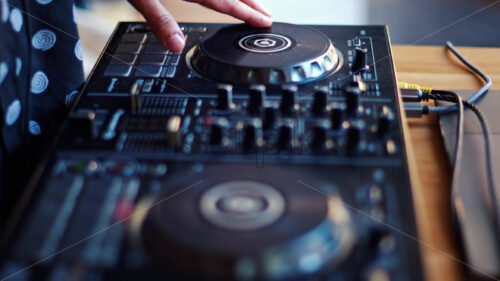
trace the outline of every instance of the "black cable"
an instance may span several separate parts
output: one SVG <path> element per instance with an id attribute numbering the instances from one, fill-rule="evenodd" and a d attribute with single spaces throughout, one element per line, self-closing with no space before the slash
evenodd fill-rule
<path id="1" fill-rule="evenodd" d="M 448 41 L 447 40 L 446 45 L 447 49 L 451 51 L 467 68 L 482 78 L 486 83 L 485 85 L 478 90 L 475 94 L 470 97 L 467 101 L 474 104 L 480 101 L 485 95 L 492 86 L 492 81 L 490 77 L 479 69 L 473 65 L 458 52 L 455 48 L 452 42 Z M 443 106 L 445 107 L 439 106 L 441 107 L 433 107 L 429 108 L 430 112 L 435 112 L 439 113 L 448 112 L 456 110 L 456 106 Z"/>
<path id="2" fill-rule="evenodd" d="M 498 193 L 496 189 L 496 183 L 494 171 L 494 160 L 492 156 L 493 155 L 491 143 L 491 135 L 487 120 L 482 111 L 474 104 L 468 101 L 462 101 L 463 105 L 474 112 L 480 123 L 482 128 L 483 136 L 485 145 L 486 163 L 486 169 L 488 185 L 488 189 L 491 199 L 497 226 L 497 230 L 500 232 L 500 209 Z M 457 94 L 451 91 L 447 91 L 433 90 L 429 97 L 433 99 L 452 102 L 457 102 L 456 98 Z M 452 186 L 452 194 L 457 191 L 458 186 L 455 186 L 455 180 L 459 180 L 454 176 L 460 171 L 454 171 L 454 175 Z"/>
<path id="3" fill-rule="evenodd" d="M 458 186 L 459 180 L 460 182 L 459 176 L 461 167 L 462 157 L 463 137 L 464 109 L 463 111 L 464 102 L 461 97 L 461 96 L 454 92 L 447 92 L 443 100 L 444 100 L 456 103 L 458 108 L 457 129 L 455 145 L 453 165 L 452 186 L 452 191 L 454 186 Z M 431 98 L 437 99 L 442 97 L 436 94 L 434 97 L 431 92 Z"/>

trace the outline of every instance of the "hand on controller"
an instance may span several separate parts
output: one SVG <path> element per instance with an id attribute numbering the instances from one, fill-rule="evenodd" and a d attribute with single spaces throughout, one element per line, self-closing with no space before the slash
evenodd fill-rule
<path id="1" fill-rule="evenodd" d="M 153 32 L 163 45 L 169 50 L 175 52 L 180 52 L 184 48 L 185 42 L 185 38 L 175 19 L 163 5 L 157 0 L 128 0 L 145 18 L 151 27 Z M 272 25 L 271 14 L 256 0 L 184 0 L 186 1 L 200 4 L 216 11 L 227 14 L 244 21 L 249 24 L 256 27 L 267 27 Z"/>

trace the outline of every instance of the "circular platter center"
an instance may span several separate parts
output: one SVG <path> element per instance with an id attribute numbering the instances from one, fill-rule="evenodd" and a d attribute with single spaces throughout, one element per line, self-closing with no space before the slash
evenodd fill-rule
<path id="1" fill-rule="evenodd" d="M 246 36 L 240 39 L 238 43 L 239 47 L 247 51 L 258 53 L 274 53 L 286 50 L 292 46 L 292 40 L 285 36 L 277 34 L 267 33 L 261 33 L 259 34 L 254 34 Z"/>

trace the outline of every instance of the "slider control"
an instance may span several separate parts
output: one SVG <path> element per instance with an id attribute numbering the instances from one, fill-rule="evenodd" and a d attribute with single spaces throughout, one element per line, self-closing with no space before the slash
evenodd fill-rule
<path id="1" fill-rule="evenodd" d="M 130 92 L 130 103 L 131 111 L 132 113 L 136 113 L 141 110 L 142 106 L 142 97 L 140 96 L 140 92 L 141 88 L 144 83 L 144 79 L 139 79 L 135 81 L 131 87 Z"/>
<path id="2" fill-rule="evenodd" d="M 369 66 L 367 62 L 368 50 L 365 48 L 356 47 L 355 50 L 351 69 L 353 73 L 362 72 L 369 70 Z"/>
<path id="3" fill-rule="evenodd" d="M 181 148 L 182 144 L 181 129 L 181 117 L 177 115 L 176 115 L 169 117 L 167 124 L 167 138 L 169 146 L 173 147 L 173 148 L 177 149 Z"/>

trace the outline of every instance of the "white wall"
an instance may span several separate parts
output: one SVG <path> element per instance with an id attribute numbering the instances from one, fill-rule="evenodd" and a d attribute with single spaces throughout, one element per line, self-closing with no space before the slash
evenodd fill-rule
<path id="1" fill-rule="evenodd" d="M 273 21 L 279 21 L 300 24 L 364 24 L 368 22 L 368 0 L 259 0 L 263 5 L 273 13 Z M 231 18 L 217 13 L 187 2 L 179 0 L 162 0 L 163 4 L 168 8 L 177 20 L 188 22 L 230 22 L 235 20 Z"/>
<path id="2" fill-rule="evenodd" d="M 277 21 L 281 21 L 299 24 L 366 24 L 368 21 L 368 0 L 261 0 L 260 2 L 273 13 L 273 20 Z"/>

